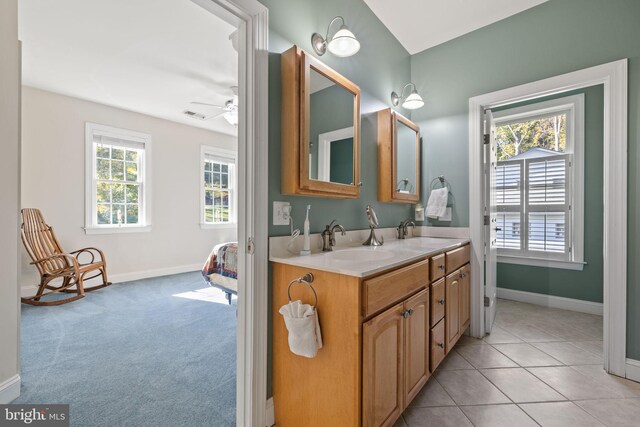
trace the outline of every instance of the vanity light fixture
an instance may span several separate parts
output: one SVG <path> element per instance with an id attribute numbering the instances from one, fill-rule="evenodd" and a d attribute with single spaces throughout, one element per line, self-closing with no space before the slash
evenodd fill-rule
<path id="1" fill-rule="evenodd" d="M 328 49 L 332 54 L 338 57 L 348 57 L 353 55 L 359 51 L 360 47 L 360 43 L 352 32 L 345 26 L 344 18 L 340 16 L 336 16 L 330 23 L 327 29 L 327 33 L 324 38 L 318 33 L 313 33 L 311 40 L 314 51 L 320 56 L 324 55 Z M 329 35 L 332 24 L 338 20 L 340 20 L 342 24 L 339 30 L 331 37 Z"/>
<path id="2" fill-rule="evenodd" d="M 418 93 L 415 84 L 409 83 L 403 87 L 400 96 L 394 90 L 391 94 L 391 101 L 393 106 L 398 106 L 403 99 L 402 107 L 408 109 L 416 109 L 421 108 L 424 104 L 422 97 Z M 409 87 L 413 87 L 413 89 L 408 96 L 404 97 L 405 90 Z"/>

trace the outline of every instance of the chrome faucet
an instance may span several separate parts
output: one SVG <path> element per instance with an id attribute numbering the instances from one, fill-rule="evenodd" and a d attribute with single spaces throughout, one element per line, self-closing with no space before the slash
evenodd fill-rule
<path id="1" fill-rule="evenodd" d="M 342 235 L 346 235 L 346 232 L 343 226 L 339 224 L 336 224 L 336 220 L 334 218 L 329 225 L 326 225 L 325 229 L 321 234 L 323 246 L 322 251 L 326 252 L 334 250 L 332 248 L 336 245 L 335 236 L 335 230 L 338 229 L 340 230 Z"/>
<path id="2" fill-rule="evenodd" d="M 408 234 L 408 227 L 411 226 L 415 231 L 415 226 L 416 226 L 412 218 L 407 218 L 406 220 L 402 221 L 398 227 L 397 228 L 397 233 L 398 239 L 406 239 L 406 238 Z"/>
<path id="3" fill-rule="evenodd" d="M 377 236 L 375 234 L 375 230 L 379 225 L 376 213 L 369 204 L 366 208 L 367 217 L 370 229 L 370 235 L 367 240 L 362 245 L 369 246 L 379 246 L 383 245 L 384 241 L 383 239 L 378 240 Z"/>

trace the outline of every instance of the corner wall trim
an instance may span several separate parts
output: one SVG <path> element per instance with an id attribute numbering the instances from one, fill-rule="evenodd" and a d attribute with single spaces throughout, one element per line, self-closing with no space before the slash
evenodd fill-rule
<path id="1" fill-rule="evenodd" d="M 20 393 L 21 379 L 19 375 L 14 375 L 14 376 L 0 384 L 0 404 L 7 404 L 19 397 Z"/>
<path id="2" fill-rule="evenodd" d="M 503 299 L 516 301 L 548 307 L 573 311 L 603 316 L 603 304 L 599 303 L 543 294 L 521 291 L 498 287 L 497 292 L 497 297 Z"/>
<path id="3" fill-rule="evenodd" d="M 640 361 L 632 359 L 626 358 L 626 378 L 633 381 L 640 382 Z"/>
<path id="4" fill-rule="evenodd" d="M 266 404 L 266 427 L 271 427 L 275 425 L 274 403 L 273 398 L 272 396 L 271 398 L 267 399 Z"/>

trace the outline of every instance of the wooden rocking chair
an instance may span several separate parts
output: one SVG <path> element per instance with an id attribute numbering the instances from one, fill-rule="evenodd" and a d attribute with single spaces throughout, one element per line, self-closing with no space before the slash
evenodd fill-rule
<path id="1" fill-rule="evenodd" d="M 99 249 L 90 247 L 67 253 L 62 250 L 54 233 L 52 227 L 46 224 L 40 210 L 26 208 L 21 210 L 22 216 L 21 237 L 27 251 L 32 260 L 31 264 L 36 266 L 40 275 L 40 283 L 36 295 L 28 298 L 21 298 L 22 302 L 32 305 L 45 306 L 64 304 L 84 297 L 85 292 L 105 287 L 112 283 L 107 281 L 106 262 L 103 252 Z M 42 297 L 53 294 L 59 292 L 77 294 L 68 298 L 49 301 L 41 301 Z M 84 281 L 100 276 L 102 276 L 102 284 L 88 288 L 84 288 Z M 61 279 L 62 283 L 58 287 L 48 284 L 55 279 Z M 87 278 L 86 275 L 93 272 L 97 273 Z"/>

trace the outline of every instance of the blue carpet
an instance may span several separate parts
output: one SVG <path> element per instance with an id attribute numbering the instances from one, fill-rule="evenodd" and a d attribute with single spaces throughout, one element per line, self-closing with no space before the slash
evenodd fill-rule
<path id="1" fill-rule="evenodd" d="M 236 360 L 236 306 L 177 297 L 172 295 L 208 287 L 198 272 L 116 284 L 87 294 L 83 299 L 60 306 L 44 307 L 22 306 L 21 337 L 21 396 L 14 403 L 70 404 L 71 426 L 235 426 Z"/>

